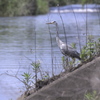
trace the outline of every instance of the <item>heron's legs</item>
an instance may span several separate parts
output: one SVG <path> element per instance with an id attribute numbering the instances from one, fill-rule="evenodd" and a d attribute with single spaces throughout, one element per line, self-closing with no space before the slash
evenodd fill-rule
<path id="1" fill-rule="evenodd" d="M 73 62 L 74 65 L 75 62 L 75 58 L 72 58 Z"/>

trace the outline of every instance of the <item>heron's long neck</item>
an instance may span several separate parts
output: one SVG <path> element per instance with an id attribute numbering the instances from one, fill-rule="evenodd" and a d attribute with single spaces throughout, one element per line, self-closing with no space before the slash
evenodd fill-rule
<path id="1" fill-rule="evenodd" d="M 56 22 L 56 32 L 57 30 L 56 37 L 60 38 L 59 37 L 58 28 L 58 24 Z"/>
<path id="2" fill-rule="evenodd" d="M 58 30 L 58 26 L 56 22 L 56 32 L 57 30 L 56 37 L 56 41 L 59 47 L 61 48 L 61 47 L 63 43 L 60 39 L 59 36 Z"/>

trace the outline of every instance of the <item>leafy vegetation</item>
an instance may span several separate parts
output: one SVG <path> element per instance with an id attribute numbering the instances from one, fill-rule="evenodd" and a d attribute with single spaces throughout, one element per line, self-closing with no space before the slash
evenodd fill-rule
<path id="1" fill-rule="evenodd" d="M 36 14 L 43 14 L 48 12 L 48 4 L 47 0 L 37 0 L 36 3 L 37 1 L 36 5 L 37 3 Z"/>
<path id="2" fill-rule="evenodd" d="M 22 74 L 23 78 L 24 79 L 20 82 L 23 82 L 25 86 L 27 91 L 26 92 L 27 96 L 28 94 L 30 89 L 34 88 L 33 87 L 37 90 L 41 88 L 45 85 L 49 84 L 50 80 L 49 73 L 45 72 L 44 73 L 42 69 L 41 71 L 41 65 L 40 61 L 35 61 L 37 62 L 32 62 L 31 64 L 32 68 L 32 72 L 30 73 L 24 73 Z M 89 36 L 88 37 L 88 43 L 87 41 L 86 46 L 83 47 L 81 51 L 81 55 L 82 61 L 87 61 L 92 60 L 90 59 L 96 56 L 100 55 L 100 39 L 99 37 L 97 41 L 95 41 L 93 36 L 91 35 Z M 72 68 L 76 67 L 79 62 L 75 63 L 77 62 L 72 62 L 74 61 L 68 58 L 65 58 L 63 55 L 62 60 L 63 64 L 63 68 L 66 72 L 67 71 L 69 70 L 70 72 L 71 68 Z M 98 100 L 100 99 L 96 99 L 94 98 L 98 96 L 97 95 L 96 91 L 93 91 L 93 93 L 87 93 L 85 96 L 86 100 Z M 76 44 L 72 43 L 72 47 L 75 48 L 76 48 Z M 38 77 L 39 73 L 41 77 L 41 78 Z M 50 79 L 52 80 L 56 79 L 54 75 L 54 79 Z M 34 81 L 35 79 L 35 83 Z"/>
<path id="3" fill-rule="evenodd" d="M 31 86 L 33 83 L 34 78 L 33 78 L 31 73 L 28 72 L 28 73 L 25 72 L 22 74 L 23 78 L 22 82 L 24 83 L 26 90 L 26 94 L 27 96 L 29 91 L 31 87 Z"/>
<path id="4" fill-rule="evenodd" d="M 49 0 L 49 6 L 57 6 L 58 3 L 60 6 L 65 5 L 67 5 L 67 1 L 69 0 Z"/>
<path id="5" fill-rule="evenodd" d="M 22 75 L 22 80 L 21 81 L 24 85 L 26 90 L 25 95 L 29 95 L 30 91 L 30 90 L 34 88 L 34 92 L 35 91 L 43 87 L 43 86 L 48 84 L 48 80 L 47 82 L 45 82 L 48 78 L 49 80 L 49 74 L 47 72 L 43 72 L 41 69 L 41 65 L 40 61 L 35 61 L 37 62 L 33 62 L 31 63 L 32 69 L 31 68 L 32 72 L 28 73 L 30 72 L 24 72 Z M 38 77 L 39 73 L 41 77 Z"/>
<path id="6" fill-rule="evenodd" d="M 57 6 L 58 3 L 60 6 L 70 4 L 74 4 L 79 3 L 83 4 L 88 3 L 95 3 L 100 4 L 100 1 L 98 0 L 80 0 L 82 1 L 78 0 L 19 0 L 21 1 L 15 0 L 0 0 L 0 16 L 20 16 L 25 15 L 23 16 L 28 15 L 30 15 L 43 14 L 48 12 L 49 8 L 49 7 L 53 6 Z"/>
<path id="7" fill-rule="evenodd" d="M 80 56 L 82 60 L 81 61 L 82 63 L 85 62 L 91 61 L 93 59 L 97 56 L 100 56 L 100 38 L 99 38 L 96 40 L 93 39 L 95 38 L 91 35 L 89 35 L 87 39 L 88 39 L 86 45 L 84 46 L 83 47 L 81 50 Z M 75 59 L 71 59 L 67 57 L 66 59 L 63 55 L 62 60 L 63 69 L 65 70 L 65 71 L 69 69 L 69 70 L 72 69 L 72 68 L 77 66 L 77 65 L 81 62 L 76 60 L 75 62 Z M 71 46 L 76 49 L 76 44 L 74 43 L 72 43 Z"/>
<path id="8" fill-rule="evenodd" d="M 100 96 L 99 95 L 96 91 L 91 92 L 93 93 L 86 93 L 85 96 L 85 100 L 100 100 Z"/>
<path id="9" fill-rule="evenodd" d="M 81 51 L 81 56 L 82 60 L 86 60 L 92 58 L 94 55 L 95 57 L 95 43 L 93 37 L 94 36 L 88 36 L 88 41 L 86 45 L 86 47 L 85 45 Z"/>
<path id="10" fill-rule="evenodd" d="M 93 36 L 89 36 L 88 39 L 88 43 L 87 41 L 86 47 L 85 45 L 81 51 L 81 55 L 80 55 L 82 59 L 82 60 L 86 61 L 93 58 L 94 57 L 98 55 L 99 57 L 100 53 L 100 38 L 96 41 L 98 42 L 94 41 Z"/>
<path id="11" fill-rule="evenodd" d="M 22 15 L 26 15 L 27 13 L 26 6 L 27 4 L 28 3 L 24 1 L 26 0 L 21 0 L 20 2 L 17 0 L 0 0 L 0 16 L 13 16 Z"/>
<path id="12" fill-rule="evenodd" d="M 48 4 L 47 0 L 20 0 L 22 1 L 14 0 L 0 0 L 0 16 L 18 16 L 27 15 L 42 14 L 47 12 L 48 10 Z"/>

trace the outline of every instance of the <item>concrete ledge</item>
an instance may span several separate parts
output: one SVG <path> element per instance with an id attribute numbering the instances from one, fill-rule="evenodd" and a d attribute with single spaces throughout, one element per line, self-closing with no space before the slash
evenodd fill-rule
<path id="1" fill-rule="evenodd" d="M 82 66 L 78 69 L 70 73 L 65 75 L 65 76 L 60 78 L 57 80 L 53 82 L 47 86 L 44 87 L 40 90 L 26 98 L 20 99 L 18 100 L 83 100 L 84 96 L 84 94 L 88 91 L 97 90 L 98 92 L 100 85 L 100 57 L 97 58 L 90 62 Z"/>

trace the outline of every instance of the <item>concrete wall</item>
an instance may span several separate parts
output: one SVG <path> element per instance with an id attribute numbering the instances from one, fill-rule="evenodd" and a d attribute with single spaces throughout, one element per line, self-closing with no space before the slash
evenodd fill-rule
<path id="1" fill-rule="evenodd" d="M 98 91 L 100 87 L 100 57 L 97 58 L 91 62 L 88 63 L 82 66 L 78 69 L 68 74 L 67 74 L 63 77 L 62 77 L 48 85 L 49 86 L 46 86 L 37 92 L 33 94 L 26 98 L 22 99 L 23 100 L 83 100 L 84 96 L 84 95 L 87 91 L 96 90 Z"/>

